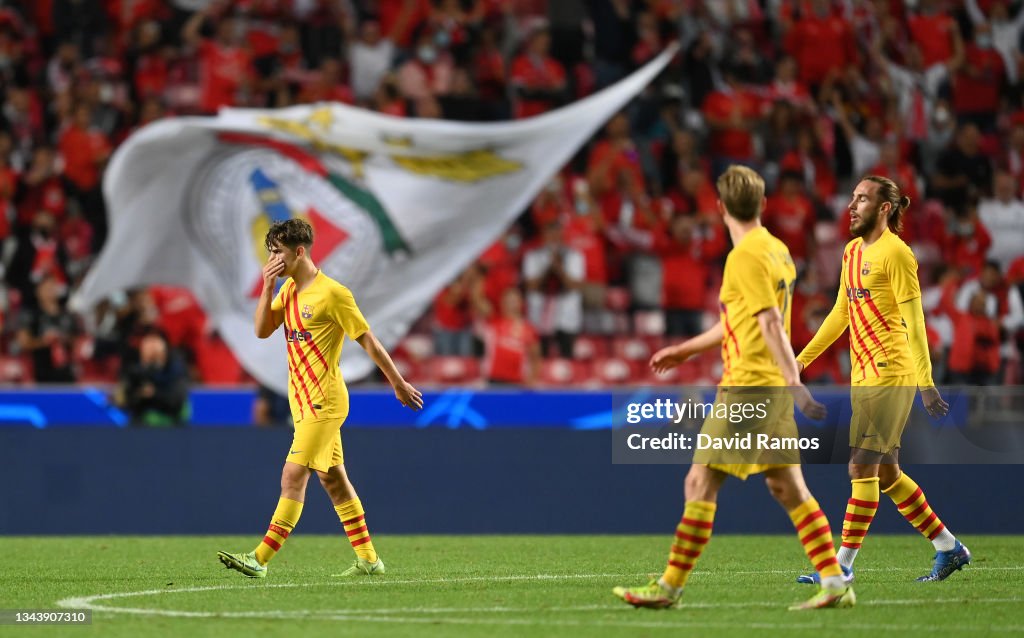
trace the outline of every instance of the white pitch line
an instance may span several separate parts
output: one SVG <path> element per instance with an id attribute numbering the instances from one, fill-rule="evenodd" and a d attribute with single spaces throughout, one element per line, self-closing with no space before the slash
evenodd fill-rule
<path id="1" fill-rule="evenodd" d="M 259 588 L 289 588 L 322 586 L 326 587 L 368 585 L 365 580 L 351 581 L 327 581 L 319 583 L 273 583 L 269 584 L 200 586 L 174 589 L 155 589 L 130 592 L 117 592 L 62 599 L 55 604 L 59 606 L 73 608 L 92 608 L 98 610 L 118 611 L 132 609 L 121 607 L 106 608 L 101 606 L 89 607 L 93 601 L 174 593 L 192 593 L 210 591 Z M 377 586 L 415 584 L 427 584 L 455 582 L 504 581 L 607 578 L 634 578 L 637 574 L 567 574 L 563 575 L 545 574 L 532 575 L 484 576 L 431 579 L 379 580 Z M 122 613 L 141 613 L 145 610 L 135 610 Z M 217 614 L 214 612 L 194 612 L 198 614 Z"/>
<path id="2" fill-rule="evenodd" d="M 514 626 L 539 624 L 577 627 L 581 626 L 614 625 L 654 628 L 716 627 L 778 629 L 816 628 L 817 624 L 806 625 L 790 623 L 737 623 L 701 621 L 664 622 L 632 621 L 598 618 L 584 620 L 554 619 L 541 620 L 506 618 L 437 618 L 435 614 L 487 614 L 551 612 L 606 612 L 631 611 L 625 606 L 593 605 L 548 608 L 538 607 L 397 608 L 385 609 L 227 611 L 213 612 L 134 607 L 120 607 L 97 604 L 97 601 L 182 593 L 194 593 L 222 590 L 255 589 L 252 585 L 224 585 L 120 592 L 68 598 L 56 602 L 58 606 L 121 614 L 172 617 L 203 618 L 319 619 L 383 623 L 481 625 L 499 625 Z M 395 584 L 495 581 L 515 581 L 631 577 L 623 574 L 540 574 L 390 581 L 382 580 L 380 585 Z M 894 631 L 945 630 L 1012 632 L 1024 631 L 1022 626 L 970 627 L 876 624 L 851 625 L 846 623 L 847 628 Z M 1024 598 L 973 600 L 965 598 L 940 598 L 936 599 L 906 599 L 863 601 L 862 606 L 881 606 L 958 603 L 993 604 L 1008 604 L 1024 602 Z M 782 607 L 784 602 L 752 601 L 741 603 L 707 603 L 695 602 L 685 605 L 690 609 L 725 609 L 729 608 Z M 335 587 L 356 583 L 350 582 L 264 584 L 255 588 Z"/>
<path id="3" fill-rule="evenodd" d="M 733 571 L 723 570 L 718 570 L 714 572 L 710 572 L 716 575 L 729 575 L 784 574 L 793 574 L 795 570 L 787 570 L 776 569 L 772 570 Z M 854 570 L 858 574 L 868 572 L 884 573 L 891 572 L 908 572 L 921 571 L 929 568 L 928 567 L 894 567 L 860 568 Z M 970 571 L 1019 571 L 1024 570 L 1024 565 L 1010 566 L 975 566 L 972 564 L 966 568 Z M 705 572 L 695 571 L 693 576 L 703 575 L 707 575 L 709 572 Z"/>

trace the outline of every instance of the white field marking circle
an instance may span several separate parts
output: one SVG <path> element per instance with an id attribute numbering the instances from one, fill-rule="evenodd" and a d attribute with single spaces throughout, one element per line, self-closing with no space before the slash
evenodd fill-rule
<path id="1" fill-rule="evenodd" d="M 493 618 L 439 618 L 430 614 L 471 614 L 532 613 L 538 611 L 567 612 L 595 611 L 614 612 L 631 610 L 623 605 L 591 605 L 547 608 L 507 607 L 425 608 L 314 610 L 215 612 L 108 606 L 95 601 L 169 594 L 241 589 L 252 590 L 252 585 L 228 585 L 121 592 L 68 598 L 57 601 L 57 606 L 123 614 L 174 617 L 205 618 L 249 618 L 359 621 L 381 623 L 480 625 L 538 625 L 577 626 L 611 625 L 652 628 L 719 627 L 735 627 L 773 629 L 820 628 L 819 623 L 741 623 L 697 621 L 670 622 L 624 621 L 604 618 L 588 620 Z M 381 585 L 490 581 L 515 581 L 631 577 L 623 574 L 576 574 L 562 575 L 540 574 L 536 575 L 490 576 L 437 579 L 381 581 Z M 898 631 L 947 630 L 1006 632 L 1023 632 L 1024 626 L 964 626 L 904 624 L 847 624 L 843 627 L 853 629 Z M 862 601 L 861 606 L 882 606 L 970 602 L 976 604 L 1003 604 L 1024 602 L 1024 597 L 980 600 L 969 600 L 965 598 L 909 599 Z M 778 607 L 785 603 L 759 601 L 743 603 L 690 603 L 687 608 L 700 609 Z M 362 582 L 328 582 L 317 583 L 289 583 L 264 585 L 260 588 L 285 588 L 327 586 L 366 585 Z M 1008 570 L 1020 569 L 1024 567 L 982 567 L 978 569 Z M 898 571 L 878 569 L 874 571 Z"/>

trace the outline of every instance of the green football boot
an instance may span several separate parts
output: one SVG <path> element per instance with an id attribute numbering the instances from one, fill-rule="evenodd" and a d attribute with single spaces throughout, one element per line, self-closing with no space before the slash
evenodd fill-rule
<path id="1" fill-rule="evenodd" d="M 833 589 L 822 587 L 816 595 L 810 599 L 802 603 L 792 605 L 787 609 L 792 610 L 803 610 L 833 608 L 846 608 L 853 607 L 857 601 L 852 586 L 847 585 L 843 587 Z"/>
<path id="2" fill-rule="evenodd" d="M 384 575 L 386 572 L 385 566 L 379 555 L 377 560 L 372 563 L 358 556 L 352 566 L 343 572 L 341 576 L 367 575 L 372 576 Z"/>
<path id="3" fill-rule="evenodd" d="M 227 568 L 236 570 L 249 577 L 254 578 L 265 578 L 267 573 L 267 567 L 259 563 L 255 556 L 255 552 L 243 553 L 231 553 L 220 551 L 218 554 L 218 558 L 223 565 Z"/>
<path id="4" fill-rule="evenodd" d="M 632 588 L 618 587 L 613 588 L 612 593 L 625 602 L 637 608 L 643 607 L 648 608 L 662 609 L 678 606 L 682 593 L 681 589 L 674 594 L 661 585 L 658 580 L 653 579 L 645 586 Z"/>

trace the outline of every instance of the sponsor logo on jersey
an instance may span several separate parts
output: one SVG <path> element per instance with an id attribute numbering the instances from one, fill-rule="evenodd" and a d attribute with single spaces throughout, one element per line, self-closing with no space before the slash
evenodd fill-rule
<path id="1" fill-rule="evenodd" d="M 286 332 L 286 338 L 288 342 L 308 342 L 312 341 L 312 336 L 310 331 L 300 331 L 292 329 L 292 330 Z"/>

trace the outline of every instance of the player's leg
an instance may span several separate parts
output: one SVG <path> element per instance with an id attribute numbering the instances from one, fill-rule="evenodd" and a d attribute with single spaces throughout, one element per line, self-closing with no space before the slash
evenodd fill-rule
<path id="1" fill-rule="evenodd" d="M 853 447 L 848 468 L 851 481 L 851 495 L 848 500 L 842 528 L 841 546 L 837 554 L 838 562 L 845 568 L 851 569 L 858 553 L 866 537 L 878 507 L 879 497 L 879 475 L 880 469 L 887 459 L 882 453 Z"/>
<path id="2" fill-rule="evenodd" d="M 331 442 L 329 466 L 323 470 L 317 469 L 317 474 L 324 489 L 327 493 L 342 524 L 348 540 L 356 554 L 356 559 L 353 565 L 342 574 L 347 575 L 381 575 L 385 573 L 384 563 L 376 553 L 365 519 L 365 512 L 354 487 L 348 477 L 343 462 L 344 458 L 339 427 L 335 429 Z"/>
<path id="3" fill-rule="evenodd" d="M 267 569 L 266 564 L 274 557 L 297 524 L 302 511 L 305 493 L 311 469 L 293 462 L 286 462 L 282 470 L 280 499 L 264 538 L 253 552 L 237 554 L 219 551 L 218 558 L 226 567 L 237 570 L 250 577 L 265 577 Z"/>
<path id="4" fill-rule="evenodd" d="M 924 536 L 931 541 L 936 551 L 933 568 L 930 574 L 918 578 L 919 581 L 941 581 L 971 562 L 971 553 L 945 526 L 930 506 L 921 488 L 906 474 L 902 472 L 898 464 L 898 448 L 891 458 L 891 463 L 883 464 L 880 473 L 880 484 L 887 486 L 881 491 L 889 496 L 905 519 Z"/>
<path id="5" fill-rule="evenodd" d="M 798 464 L 771 468 L 764 471 L 766 485 L 772 495 L 788 513 L 796 529 L 798 537 L 809 560 L 821 577 L 821 591 L 813 598 L 802 604 L 794 606 L 789 609 L 809 609 L 853 606 L 855 599 L 852 588 L 845 580 L 835 555 L 831 530 L 825 515 L 807 487 Z"/>
<path id="6" fill-rule="evenodd" d="M 662 577 L 643 587 L 631 588 L 617 587 L 612 590 L 614 594 L 629 604 L 638 607 L 666 608 L 674 605 L 679 599 L 687 580 L 704 548 L 711 537 L 718 493 L 727 475 L 721 471 L 702 464 L 693 464 L 687 475 L 685 483 L 686 504 L 682 518 L 676 529 L 674 540 L 671 547 L 668 563 Z"/>

